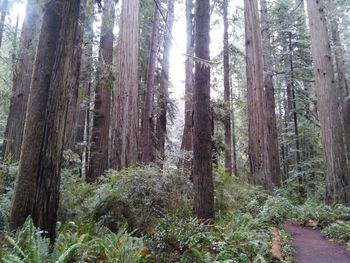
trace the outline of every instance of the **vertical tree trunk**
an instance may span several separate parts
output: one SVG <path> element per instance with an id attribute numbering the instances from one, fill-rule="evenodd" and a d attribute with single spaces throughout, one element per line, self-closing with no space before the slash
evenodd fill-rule
<path id="1" fill-rule="evenodd" d="M 194 36 L 193 32 L 194 28 L 193 17 L 193 0 L 186 0 L 186 24 L 187 42 L 186 53 L 187 55 L 185 65 L 185 74 L 186 72 L 185 81 L 185 121 L 183 133 L 181 149 L 187 151 L 193 151 L 193 134 L 192 136 L 193 130 L 193 88 L 194 82 L 193 71 L 194 63 L 193 59 L 194 51 Z"/>
<path id="2" fill-rule="evenodd" d="M 114 107 L 113 112 L 113 121 L 115 126 L 113 130 L 112 138 L 111 167 L 119 169 L 135 164 L 138 159 L 138 124 L 139 120 L 138 115 L 138 64 L 139 42 L 139 0 L 130 0 L 128 1 L 123 1 L 121 14 L 119 42 L 117 54 L 118 77 L 114 88 L 113 103 Z"/>
<path id="3" fill-rule="evenodd" d="M 155 9 L 154 13 L 152 33 L 147 71 L 146 93 L 145 100 L 145 107 L 143 113 L 142 141 L 142 163 L 147 164 L 153 159 L 152 146 L 153 146 L 152 141 L 153 110 L 154 92 L 154 87 L 156 67 L 157 54 L 159 46 L 159 20 L 160 16 L 157 5 L 155 3 Z"/>
<path id="4" fill-rule="evenodd" d="M 59 201 L 60 171 L 64 142 L 64 137 L 67 113 L 69 94 L 72 88 L 71 78 L 69 76 L 72 71 L 76 67 L 74 59 L 74 47 L 79 39 L 78 29 L 79 24 L 80 0 L 63 2 L 62 23 L 59 39 L 59 43 L 56 55 L 56 59 L 51 79 L 49 91 L 49 96 L 47 105 L 45 125 L 40 154 L 38 155 L 39 167 L 37 175 L 37 183 L 35 199 L 32 212 L 34 224 L 43 231 L 45 231 L 47 236 L 53 241 L 56 235 L 57 212 Z"/>
<path id="5" fill-rule="evenodd" d="M 332 37 L 334 45 L 334 50 L 336 66 L 339 89 L 341 96 L 342 115 L 344 130 L 344 136 L 348 161 L 350 161 L 350 107 L 349 90 L 347 80 L 345 75 L 344 56 L 340 36 L 336 14 L 336 8 L 335 10 L 334 0 L 329 0 L 329 6 L 331 17 L 332 15 L 331 21 L 331 25 Z"/>
<path id="6" fill-rule="evenodd" d="M 110 122 L 111 100 L 111 93 L 113 86 L 113 78 L 111 70 L 113 55 L 113 34 L 115 14 L 115 4 L 114 0 L 104 1 L 101 32 L 99 58 L 99 68 L 97 76 L 97 81 L 95 98 L 93 122 L 91 144 L 91 149 L 89 165 L 89 169 L 87 175 L 87 180 L 91 182 L 104 173 L 104 171 L 108 169 L 109 151 L 109 136 Z"/>
<path id="7" fill-rule="evenodd" d="M 253 184 L 263 186 L 267 189 L 271 189 L 272 185 L 268 153 L 267 144 L 268 142 L 267 135 L 266 100 L 264 92 L 263 71 L 262 49 L 261 34 L 259 20 L 258 5 L 256 0 L 245 0 L 245 21 L 246 43 L 246 60 L 247 82 L 248 116 L 249 151 L 250 167 L 251 177 L 250 179 Z"/>
<path id="8" fill-rule="evenodd" d="M 20 52 L 18 56 L 17 64 L 14 71 L 13 86 L 9 115 L 6 128 L 6 141 L 4 146 L 5 152 L 4 156 L 12 158 L 10 159 L 18 162 L 20 155 L 25 119 L 26 115 L 27 103 L 29 95 L 36 45 L 37 36 L 39 32 L 40 20 L 40 15 L 38 12 L 39 8 L 36 0 L 31 0 L 27 2 L 26 10 L 26 14 L 21 33 L 20 48 Z"/>
<path id="9" fill-rule="evenodd" d="M 3 33 L 4 31 L 5 21 L 8 11 L 8 0 L 3 0 L 2 3 L 1 9 L 0 26 L 0 48 L 2 45 Z"/>
<path id="10" fill-rule="evenodd" d="M 312 54 L 314 65 L 318 102 L 318 106 L 321 128 L 321 133 L 324 149 L 324 153 L 326 172 L 326 198 L 329 203 L 345 203 L 350 201 L 350 197 L 348 188 L 350 183 L 346 160 L 342 130 L 342 125 L 338 109 L 337 99 L 335 90 L 336 90 L 330 47 L 324 10 L 323 1 L 307 0 L 309 23 L 311 35 Z"/>
<path id="11" fill-rule="evenodd" d="M 171 34 L 173 26 L 174 20 L 174 0 L 168 0 L 167 14 L 167 21 L 165 29 L 165 35 L 163 53 L 163 57 L 161 65 L 162 68 L 160 81 L 158 102 L 159 114 L 157 119 L 156 128 L 157 139 L 156 148 L 159 156 L 162 161 L 165 157 L 165 146 L 167 127 L 167 111 L 169 96 L 169 81 L 170 61 L 169 63 L 170 52 L 172 45 L 172 41 Z"/>
<path id="12" fill-rule="evenodd" d="M 211 142 L 211 124 L 210 101 L 210 68 L 198 60 L 195 65 L 194 106 L 193 104 L 194 114 L 193 147 L 194 156 L 193 165 L 194 208 L 194 216 L 199 219 L 208 220 L 213 220 L 215 216 L 214 213 L 214 191 L 212 173 Z M 195 54 L 197 59 L 210 60 L 210 51 L 209 49 L 210 39 L 209 35 L 210 31 L 210 5 L 209 0 L 196 1 L 195 22 Z"/>
<path id="13" fill-rule="evenodd" d="M 275 186 L 279 186 L 281 183 L 280 171 L 279 152 L 278 140 L 277 125 L 275 107 L 275 96 L 273 80 L 273 73 L 272 52 L 270 40 L 270 35 L 268 17 L 266 0 L 260 0 L 261 14 L 261 19 L 263 47 L 264 75 L 265 98 L 267 103 L 266 108 L 266 113 L 268 132 L 267 139 L 268 151 L 272 182 Z"/>
<path id="14" fill-rule="evenodd" d="M 227 113 L 224 121 L 225 135 L 224 133 L 225 141 L 225 171 L 230 175 L 232 175 L 232 144 L 231 121 L 231 116 L 230 112 L 231 110 L 230 83 L 230 79 L 229 56 L 229 50 L 228 27 L 228 0 L 224 0 L 223 5 L 223 10 L 224 32 L 224 96 L 225 106 Z"/>
<path id="15" fill-rule="evenodd" d="M 34 200 L 42 141 L 44 133 L 45 115 L 47 105 L 49 89 L 52 71 L 55 60 L 55 56 L 58 44 L 59 34 L 61 26 L 61 13 L 62 3 L 58 0 L 52 0 L 46 6 L 42 24 L 31 84 L 23 137 L 20 159 L 12 203 L 10 219 L 11 228 L 17 228 L 22 225 L 30 214 Z"/>

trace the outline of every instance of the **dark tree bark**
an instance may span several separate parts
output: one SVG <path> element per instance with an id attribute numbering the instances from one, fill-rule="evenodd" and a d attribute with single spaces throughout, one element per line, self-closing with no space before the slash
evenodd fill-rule
<path id="1" fill-rule="evenodd" d="M 233 109 L 231 109 L 230 83 L 229 48 L 228 25 L 228 0 L 224 0 L 223 4 L 223 8 L 224 34 L 224 100 L 227 113 L 224 121 L 225 135 L 224 133 L 225 141 L 225 171 L 230 175 L 232 175 L 232 141 L 231 120 L 231 114 L 228 113 Z"/>
<path id="2" fill-rule="evenodd" d="M 165 156 L 165 145 L 167 129 L 167 111 L 169 96 L 169 81 L 170 61 L 169 63 L 170 52 L 172 45 L 172 41 L 171 34 L 173 26 L 174 20 L 174 0 L 168 0 L 167 15 L 167 21 L 166 26 L 163 53 L 163 57 L 161 65 L 161 73 L 159 91 L 158 104 L 159 114 L 157 119 L 156 128 L 156 135 L 157 140 L 156 145 L 157 153 L 161 160 L 164 160 Z"/>
<path id="3" fill-rule="evenodd" d="M 114 0 L 104 1 L 102 20 L 99 60 L 100 67 L 97 76 L 96 92 L 95 97 L 94 111 L 92 132 L 91 147 L 89 166 L 89 170 L 87 174 L 87 181 L 91 182 L 96 180 L 100 176 L 108 169 L 109 163 L 109 136 L 110 122 L 111 100 L 111 93 L 113 86 L 113 78 L 111 69 L 113 58 L 113 34 L 115 15 L 115 4 Z"/>
<path id="4" fill-rule="evenodd" d="M 266 0 L 260 0 L 261 14 L 261 19 L 263 47 L 264 75 L 264 85 L 266 104 L 266 113 L 268 133 L 267 137 L 268 141 L 267 143 L 272 183 L 276 186 L 280 186 L 281 182 L 280 171 L 279 152 L 278 137 L 276 116 L 275 107 L 275 96 L 273 80 L 272 48 L 271 47 L 269 26 Z"/>
<path id="5" fill-rule="evenodd" d="M 346 148 L 347 153 L 348 161 L 350 161 L 350 107 L 349 90 L 347 80 L 345 74 L 344 56 L 341 41 L 336 13 L 336 9 L 334 4 L 334 0 L 329 0 L 329 6 L 331 17 L 332 15 L 331 21 L 331 25 L 332 37 L 334 45 L 334 52 L 336 65 L 337 77 L 339 89 L 341 96 L 342 115 L 344 130 L 344 136 Z"/>
<path id="6" fill-rule="evenodd" d="M 185 121 L 181 149 L 187 151 L 193 151 L 193 92 L 194 78 L 193 73 L 194 63 L 193 59 L 194 53 L 194 36 L 193 32 L 194 28 L 193 17 L 193 0 L 186 0 L 186 24 L 187 42 L 186 53 L 187 55 L 185 65 L 186 76 L 185 79 Z"/>
<path id="7" fill-rule="evenodd" d="M 159 30 L 160 14 L 156 5 L 155 8 L 153 22 L 152 33 L 148 63 L 147 72 L 146 92 L 145 99 L 145 107 L 143 112 L 142 133 L 142 156 L 141 160 L 143 164 L 148 164 L 153 158 L 152 144 L 152 140 L 153 112 L 154 90 L 157 55 L 159 44 Z"/>
<path id="8" fill-rule="evenodd" d="M 49 91 L 49 97 L 47 103 L 46 117 L 42 141 L 40 155 L 37 157 L 39 162 L 35 200 L 33 206 L 32 214 L 34 223 L 37 227 L 44 231 L 46 236 L 48 236 L 53 242 L 56 236 L 57 211 L 59 202 L 60 172 L 64 141 L 64 137 L 68 106 L 69 94 L 72 89 L 72 83 L 69 75 L 76 66 L 76 62 L 74 59 L 75 48 L 71 48 L 77 45 L 79 26 L 80 0 L 74 1 L 63 1 L 62 23 L 55 63 L 53 68 Z"/>
<path id="9" fill-rule="evenodd" d="M 7 0 L 3 0 L 2 3 L 1 9 L 0 24 L 0 48 L 2 45 L 3 33 L 4 31 L 5 21 L 8 11 L 9 1 Z"/>
<path id="10" fill-rule="evenodd" d="M 139 127 L 138 108 L 138 64 L 139 42 L 139 0 L 130 0 L 128 1 L 123 1 L 120 22 L 120 31 L 117 55 L 118 76 L 114 89 L 113 102 L 114 108 L 112 109 L 113 115 L 113 121 L 114 125 L 112 135 L 111 167 L 119 169 L 125 168 L 137 163 L 138 157 L 138 131 Z"/>
<path id="11" fill-rule="evenodd" d="M 18 228 L 25 222 L 26 218 L 30 215 L 34 200 L 41 148 L 43 135 L 44 135 L 45 115 L 47 104 L 52 71 L 54 65 L 56 52 L 58 44 L 59 34 L 61 26 L 61 15 L 62 3 L 58 0 L 53 0 L 48 3 L 45 9 L 39 40 L 35 63 L 34 66 L 26 117 L 20 158 L 11 210 L 10 223 L 12 228 Z"/>
<path id="12" fill-rule="evenodd" d="M 343 136 L 342 131 L 342 125 L 338 109 L 338 105 L 331 54 L 324 9 L 323 1 L 307 0 L 310 31 L 311 35 L 312 53 L 315 75 L 318 103 L 318 110 L 320 119 L 321 131 L 321 135 L 324 149 L 326 184 L 326 199 L 328 203 L 348 203 L 350 200 L 350 195 L 349 190 L 350 180 L 347 166 Z"/>
<path id="13" fill-rule="evenodd" d="M 39 32 L 40 20 L 40 15 L 38 12 L 39 8 L 36 0 L 32 0 L 27 2 L 26 11 L 26 15 L 22 29 L 20 43 L 20 50 L 14 72 L 13 83 L 13 88 L 10 107 L 9 116 L 7 122 L 5 135 L 6 139 L 4 147 L 5 151 L 4 156 L 9 158 L 14 161 L 18 161 L 19 160 L 23 134 L 27 105 L 28 100 L 35 53 L 37 37 Z"/>
<path id="14" fill-rule="evenodd" d="M 194 101 L 193 110 L 194 108 L 193 150 L 194 155 L 193 164 L 193 176 L 194 198 L 194 216 L 199 219 L 212 221 L 215 217 L 214 210 L 214 191 L 212 173 L 211 142 L 211 122 L 210 99 L 210 68 L 200 61 L 196 61 L 195 68 Z M 209 48 L 210 40 L 209 34 L 210 30 L 210 5 L 209 0 L 196 1 L 195 22 L 195 55 L 198 60 L 210 61 L 210 52 Z"/>
<path id="15" fill-rule="evenodd" d="M 267 127 L 266 108 L 266 98 L 264 93 L 262 47 L 261 34 L 259 20 L 258 5 L 256 0 L 244 0 L 245 19 L 246 45 L 246 60 L 247 82 L 248 116 L 249 149 L 250 169 L 251 175 L 250 180 L 253 184 L 262 186 L 268 189 L 272 189 L 272 183 L 267 145 L 268 141 L 267 137 L 268 131 Z"/>

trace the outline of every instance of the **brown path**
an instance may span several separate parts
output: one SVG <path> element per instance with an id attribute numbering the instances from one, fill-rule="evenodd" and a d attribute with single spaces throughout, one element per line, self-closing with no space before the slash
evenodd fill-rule
<path id="1" fill-rule="evenodd" d="M 284 224 L 283 227 L 286 231 L 290 233 L 293 239 L 293 247 L 295 251 L 294 258 L 296 263 L 350 263 L 350 252 L 340 245 L 329 241 L 325 239 L 319 231 L 304 227 L 296 225 L 290 224 Z"/>

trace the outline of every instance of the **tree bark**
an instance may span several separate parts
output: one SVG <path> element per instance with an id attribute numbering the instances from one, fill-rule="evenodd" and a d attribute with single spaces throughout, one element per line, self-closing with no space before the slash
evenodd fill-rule
<path id="1" fill-rule="evenodd" d="M 345 74 L 344 56 L 341 41 L 336 13 L 336 9 L 334 4 L 334 0 L 329 0 L 329 7 L 331 16 L 331 25 L 332 37 L 334 45 L 334 52 L 336 65 L 338 85 L 339 87 L 341 101 L 342 111 L 342 115 L 344 132 L 344 136 L 347 155 L 348 161 L 350 161 L 350 107 L 349 90 L 347 80 Z"/>
<path id="2" fill-rule="evenodd" d="M 91 182 L 96 180 L 100 176 L 108 169 L 109 163 L 109 136 L 110 122 L 111 100 L 111 93 L 113 86 L 113 79 L 111 65 L 112 67 L 113 55 L 113 34 L 115 15 L 115 4 L 114 0 L 108 0 L 104 2 L 102 18 L 101 36 L 100 40 L 99 67 L 97 78 L 96 91 L 95 98 L 94 111 L 92 133 L 90 159 L 89 164 L 89 168 L 87 176 L 87 181 Z"/>
<path id="3" fill-rule="evenodd" d="M 64 138 L 69 96 L 69 94 L 72 89 L 72 82 L 69 76 L 72 71 L 76 66 L 76 62 L 74 58 L 75 49 L 73 47 L 78 44 L 79 36 L 78 32 L 79 26 L 80 0 L 63 2 L 62 22 L 62 27 L 60 32 L 58 50 L 57 48 L 56 58 L 51 79 L 45 119 L 44 134 L 42 141 L 40 155 L 37 156 L 39 165 L 35 198 L 32 213 L 34 224 L 43 231 L 45 231 L 45 235 L 54 241 L 56 234 L 57 211 L 59 202 L 60 173 L 62 156 L 64 143 Z"/>
<path id="4" fill-rule="evenodd" d="M 165 160 L 165 145 L 167 129 L 167 110 L 169 98 L 169 81 L 170 61 L 169 63 L 170 52 L 172 45 L 172 41 L 171 34 L 173 26 L 174 20 L 174 0 L 168 0 L 167 15 L 167 21 L 165 31 L 165 35 L 163 53 L 163 57 L 161 65 L 162 68 L 161 73 L 159 91 L 158 104 L 159 114 L 157 119 L 156 128 L 157 140 L 156 147 L 158 155 L 161 160 Z"/>
<path id="5" fill-rule="evenodd" d="M 138 124 L 139 120 L 138 115 L 138 64 L 139 42 L 139 0 L 130 0 L 128 1 L 123 1 L 120 22 L 120 31 L 117 56 L 118 77 L 114 87 L 113 104 L 113 119 L 114 125 L 112 136 L 111 168 L 121 169 L 137 163 L 138 157 Z"/>
<path id="6" fill-rule="evenodd" d="M 272 51 L 270 37 L 270 32 L 269 27 L 267 5 L 266 0 L 260 0 L 261 16 L 261 20 L 263 47 L 264 76 L 264 82 L 266 106 L 266 113 L 268 133 L 267 138 L 268 139 L 267 143 L 271 175 L 272 182 L 274 186 L 280 186 L 281 182 L 280 169 L 279 152 L 278 137 L 276 116 L 275 107 L 275 96 L 273 80 L 273 74 Z"/>
<path id="7" fill-rule="evenodd" d="M 258 5 L 256 0 L 245 0 L 245 21 L 246 43 L 246 60 L 247 82 L 248 116 L 249 151 L 250 167 L 251 176 L 250 180 L 253 184 L 262 186 L 268 189 L 272 189 L 272 184 L 271 175 L 267 145 L 268 141 L 267 136 L 268 134 L 266 112 L 266 98 L 264 93 L 262 49 L 261 34 L 259 20 Z"/>
<path id="8" fill-rule="evenodd" d="M 211 143 L 211 122 L 210 99 L 210 69 L 207 65 L 203 65 L 202 61 L 196 61 L 195 68 L 194 103 L 193 107 L 194 111 L 193 147 L 194 158 L 193 161 L 193 176 L 194 198 L 194 216 L 199 219 L 206 220 L 214 220 L 214 192 L 212 172 Z M 210 41 L 210 5 L 209 0 L 196 1 L 195 22 L 195 54 L 197 59 L 210 61 L 210 51 L 209 47 Z"/>
<path id="9" fill-rule="evenodd" d="M 47 5 L 44 13 L 43 22 L 41 29 L 31 85 L 25 123 L 20 159 L 12 203 L 10 219 L 10 224 L 12 228 L 16 228 L 20 227 L 31 213 L 34 200 L 38 170 L 39 170 L 39 156 L 41 151 L 42 139 L 44 134 L 45 116 L 47 105 L 51 76 L 55 60 L 55 56 L 58 44 L 59 34 L 61 26 L 61 12 L 62 4 L 60 0 L 52 0 Z"/>
<path id="10" fill-rule="evenodd" d="M 350 182 L 345 153 L 341 119 L 338 110 L 338 103 L 336 93 L 336 89 L 330 47 L 324 10 L 323 0 L 307 0 L 309 22 L 311 37 L 312 54 L 314 66 L 318 103 L 318 110 L 320 119 L 321 131 L 321 135 L 324 149 L 326 186 L 326 199 L 328 203 L 347 203 L 350 201 L 349 186 Z"/>
<path id="11" fill-rule="evenodd" d="M 187 42 L 186 51 L 185 74 L 185 121 L 182 140 L 181 149 L 187 151 L 193 151 L 193 92 L 194 78 L 193 73 L 194 63 L 193 59 L 194 53 L 194 36 L 193 32 L 194 28 L 193 17 L 193 6 L 194 8 L 193 0 L 186 0 L 186 24 Z"/>
<path id="12" fill-rule="evenodd" d="M 153 22 L 152 33 L 147 71 L 146 93 L 145 100 L 145 107 L 143 112 L 142 143 L 142 156 L 141 160 L 143 164 L 149 164 L 153 158 L 152 143 L 152 136 L 153 114 L 154 88 L 155 82 L 156 63 L 157 59 L 157 54 L 159 46 L 159 24 L 160 14 L 156 5 L 155 8 Z"/>
<path id="13" fill-rule="evenodd" d="M 36 43 L 40 25 L 40 15 L 39 11 L 40 9 L 36 0 L 32 0 L 27 2 L 26 11 L 26 16 L 22 27 L 20 43 L 20 52 L 18 56 L 18 61 L 14 71 L 13 86 L 9 115 L 7 122 L 5 135 L 6 139 L 4 147 L 4 156 L 14 161 L 18 161 L 20 157 L 20 152 L 21 148 L 27 105 L 29 95 L 35 52 L 37 44 Z"/>

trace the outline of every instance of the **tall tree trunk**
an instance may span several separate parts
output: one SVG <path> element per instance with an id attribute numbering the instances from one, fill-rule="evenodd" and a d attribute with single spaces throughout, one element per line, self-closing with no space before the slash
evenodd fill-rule
<path id="1" fill-rule="evenodd" d="M 153 146 L 152 141 L 153 110 L 154 92 L 155 78 L 156 66 L 157 54 L 159 46 L 159 22 L 160 14 L 156 4 L 154 13 L 152 33 L 147 71 L 146 93 L 145 100 L 145 107 L 143 113 L 142 141 L 142 163 L 147 164 L 153 159 L 152 146 Z"/>
<path id="2" fill-rule="evenodd" d="M 323 1 L 307 0 L 310 31 L 311 35 L 312 55 L 314 64 L 318 103 L 318 109 L 321 127 L 321 133 L 324 150 L 324 154 L 326 171 L 326 198 L 329 203 L 346 203 L 350 201 L 350 196 L 348 188 L 350 184 L 350 180 L 346 160 L 342 130 L 342 124 L 338 110 L 338 106 L 332 61 L 330 47 L 324 10 Z"/>
<path id="3" fill-rule="evenodd" d="M 163 57 L 161 65 L 161 74 L 160 81 L 158 102 L 159 114 L 157 119 L 156 128 L 157 139 L 156 148 L 159 156 L 162 161 L 165 157 L 165 145 L 167 129 L 167 111 L 169 96 L 169 81 L 170 61 L 169 63 L 170 52 L 172 45 L 172 41 L 171 34 L 173 26 L 174 20 L 174 0 L 168 0 L 167 15 L 167 20 L 165 30 L 165 35 L 163 53 Z"/>
<path id="4" fill-rule="evenodd" d="M 268 134 L 266 112 L 266 99 L 264 91 L 263 72 L 262 45 L 259 20 L 258 5 L 256 0 L 245 0 L 245 21 L 246 43 L 246 60 L 247 82 L 248 116 L 249 149 L 250 169 L 251 175 L 250 180 L 253 184 L 263 186 L 267 189 L 272 189 L 272 184 L 268 152 L 267 146 L 268 140 Z"/>
<path id="5" fill-rule="evenodd" d="M 110 122 L 111 100 L 111 93 L 113 86 L 113 78 L 111 69 L 113 58 L 113 34 L 115 15 L 115 0 L 104 1 L 101 32 L 99 58 L 99 68 L 97 76 L 94 110 L 91 145 L 91 149 L 89 165 L 89 169 L 87 175 L 87 181 L 94 181 L 108 169 L 109 163 L 109 136 Z"/>
<path id="6" fill-rule="evenodd" d="M 57 211 L 59 202 L 60 172 L 64 141 L 64 137 L 67 114 L 69 95 L 73 84 L 69 75 L 76 66 L 76 62 L 74 59 L 75 48 L 71 48 L 78 44 L 79 36 L 78 32 L 79 24 L 80 0 L 63 2 L 62 23 L 59 39 L 59 43 L 56 55 L 56 59 L 50 83 L 49 94 L 47 105 L 45 125 L 40 154 L 37 158 L 39 162 L 39 167 L 37 175 L 37 184 L 34 204 L 32 212 L 34 224 L 44 232 L 53 241 L 56 236 Z"/>
<path id="7" fill-rule="evenodd" d="M 138 64 L 139 42 L 139 0 L 130 0 L 128 1 L 123 1 L 121 14 L 119 42 L 117 54 L 118 77 L 114 87 L 113 104 L 113 121 L 115 126 L 112 135 L 112 149 L 111 164 L 112 168 L 121 169 L 137 163 L 138 157 L 138 113 Z"/>
<path id="8" fill-rule="evenodd" d="M 5 21 L 8 11 L 9 1 L 7 0 L 3 0 L 2 3 L 1 9 L 0 26 L 0 48 L 2 45 L 3 34 L 4 32 Z"/>
<path id="9" fill-rule="evenodd" d="M 26 10 L 26 14 L 21 33 L 20 48 L 20 52 L 18 56 L 17 64 L 14 71 L 13 86 L 9 115 L 6 128 L 5 152 L 4 156 L 12 158 L 10 159 L 18 162 L 20 155 L 25 119 L 26 115 L 27 103 L 29 95 L 36 45 L 36 42 L 39 31 L 40 21 L 40 14 L 38 13 L 39 7 L 36 0 L 31 0 L 27 2 Z"/>
<path id="10" fill-rule="evenodd" d="M 267 138 L 268 151 L 272 182 L 275 186 L 279 186 L 281 183 L 280 169 L 279 152 L 278 137 L 276 116 L 275 107 L 275 96 L 273 80 L 272 48 L 271 47 L 269 26 L 266 0 L 260 0 L 261 14 L 261 19 L 263 47 L 264 75 L 265 98 L 267 103 L 266 108 L 266 113 L 268 132 Z"/>
<path id="11" fill-rule="evenodd" d="M 212 172 L 211 143 L 211 135 L 210 90 L 210 67 L 203 65 L 202 61 L 197 61 L 195 65 L 194 103 L 193 107 L 194 111 L 193 147 L 194 158 L 193 161 L 193 176 L 194 198 L 194 216 L 199 219 L 208 220 L 213 220 L 215 216 L 214 211 L 214 192 Z M 209 50 L 210 39 L 209 35 L 210 31 L 210 0 L 203 0 L 201 1 L 196 1 L 195 20 L 195 54 L 197 59 L 210 60 L 210 48 Z"/>
<path id="12" fill-rule="evenodd" d="M 30 215 L 34 200 L 41 148 L 43 135 L 44 135 L 45 115 L 47 105 L 51 76 L 55 60 L 55 56 L 58 44 L 59 34 L 61 26 L 61 12 L 62 4 L 60 0 L 54 0 L 49 2 L 45 9 L 39 40 L 37 52 L 33 71 L 33 75 L 30 87 L 30 91 L 25 122 L 19 165 L 18 170 L 12 203 L 10 219 L 11 228 L 17 228 L 23 224 L 28 216 Z"/>
<path id="13" fill-rule="evenodd" d="M 347 80 L 345 75 L 344 56 L 340 36 L 336 14 L 336 9 L 334 4 L 334 0 L 329 0 L 329 5 L 330 13 L 332 17 L 331 20 L 331 25 L 332 37 L 334 45 L 334 50 L 336 66 L 339 89 L 341 96 L 342 115 L 344 130 L 344 136 L 348 161 L 350 161 L 350 107 L 349 90 Z"/>
<path id="14" fill-rule="evenodd" d="M 231 120 L 231 113 L 230 115 L 231 108 L 230 85 L 229 50 L 228 24 L 228 0 L 224 0 L 223 5 L 223 10 L 224 32 L 224 96 L 225 106 L 227 113 L 224 121 L 225 135 L 224 133 L 225 141 L 225 171 L 230 175 L 232 175 L 232 143 Z"/>

